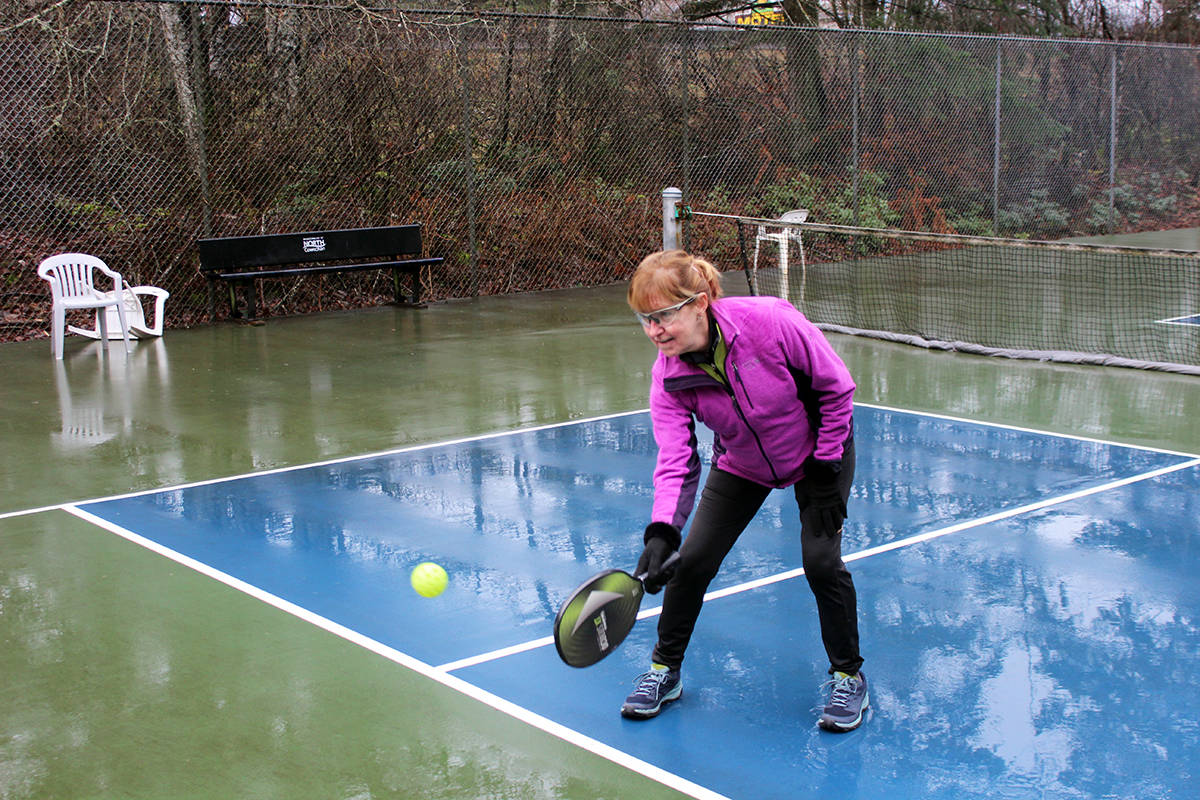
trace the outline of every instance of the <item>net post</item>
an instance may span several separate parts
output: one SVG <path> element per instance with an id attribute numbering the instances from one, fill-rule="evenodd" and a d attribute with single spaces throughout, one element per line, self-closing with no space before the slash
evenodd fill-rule
<path id="1" fill-rule="evenodd" d="M 679 204 L 683 197 L 682 191 L 675 187 L 669 187 L 664 189 L 662 193 L 663 207 L 663 233 L 662 242 L 664 251 L 669 250 L 680 249 L 682 223 L 678 210 Z"/>

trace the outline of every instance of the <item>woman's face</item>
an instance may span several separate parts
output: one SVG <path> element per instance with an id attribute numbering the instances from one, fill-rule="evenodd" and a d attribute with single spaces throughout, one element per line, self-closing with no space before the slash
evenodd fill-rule
<path id="1" fill-rule="evenodd" d="M 657 297 L 653 311 L 638 315 L 647 336 L 664 355 L 677 356 L 689 352 L 703 351 L 709 346 L 709 325 L 707 315 L 709 301 L 707 293 L 700 293 L 687 300 L 673 304 Z"/>

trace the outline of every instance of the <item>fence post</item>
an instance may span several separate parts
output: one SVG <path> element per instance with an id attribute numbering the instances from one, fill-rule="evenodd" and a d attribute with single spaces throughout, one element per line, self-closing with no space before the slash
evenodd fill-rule
<path id="1" fill-rule="evenodd" d="M 681 190 L 675 187 L 668 187 L 662 191 L 663 205 L 663 250 L 672 250 L 680 248 L 682 222 L 678 214 L 678 205 L 684 195 Z"/>
<path id="2" fill-rule="evenodd" d="M 997 37 L 996 44 L 995 78 L 994 113 L 994 143 L 993 166 L 993 236 L 1000 236 L 999 213 L 1000 170 L 1001 156 L 1001 98 L 1002 76 L 1002 47 L 1001 40 Z"/>
<path id="3" fill-rule="evenodd" d="M 682 104 L 683 108 L 682 119 L 682 146 L 683 150 L 682 157 L 683 186 L 686 191 L 691 192 L 691 148 L 690 125 L 691 115 L 689 66 L 692 62 L 692 26 L 689 22 L 684 28 L 684 50 L 681 68 L 682 78 Z M 686 249 L 685 243 L 677 227 L 675 247 Z M 677 199 L 682 198 L 682 191 Z M 677 188 L 673 191 L 679 192 Z"/>
<path id="4" fill-rule="evenodd" d="M 476 189 L 474 158 L 473 136 L 471 124 L 472 110 L 468 56 L 468 27 L 464 25 L 457 41 L 458 53 L 458 66 L 462 96 L 463 162 L 465 167 L 464 174 L 467 204 L 470 288 L 471 296 L 477 297 L 480 293 L 478 268 Z"/>
<path id="5" fill-rule="evenodd" d="M 1110 50 L 1110 93 L 1109 180 L 1108 232 L 1111 236 L 1115 231 L 1115 180 L 1116 158 L 1117 122 L 1117 48 L 1114 44 Z"/>
<path id="6" fill-rule="evenodd" d="M 860 224 L 860 158 L 859 154 L 860 142 L 859 122 L 860 106 L 860 33 L 856 31 L 851 34 L 852 38 L 851 56 L 852 90 L 852 201 L 853 205 L 852 224 L 857 228 Z"/>

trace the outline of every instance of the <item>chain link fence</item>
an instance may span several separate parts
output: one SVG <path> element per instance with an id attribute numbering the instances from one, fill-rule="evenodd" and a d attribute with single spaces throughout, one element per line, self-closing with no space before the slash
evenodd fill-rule
<path id="1" fill-rule="evenodd" d="M 437 300 L 619 281 L 661 241 L 660 189 L 673 184 L 696 206 L 715 212 L 769 217 L 802 206 L 820 223 L 1042 238 L 1200 224 L 1200 49 L 1159 45 L 681 23 L 661 21 L 260 4 L 77 2 L 31 22 L 13 4 L 0 11 L 0 341 L 48 335 L 49 291 L 34 272 L 40 258 L 62 251 L 93 252 L 134 283 L 165 287 L 170 328 L 206 323 L 208 288 L 198 270 L 196 239 L 421 222 L 429 255 L 446 260 L 424 277 L 423 295 Z M 260 282 L 260 308 L 273 315 L 362 307 L 390 298 L 390 277 L 350 274 Z M 694 244 L 736 268 L 735 242 L 717 239 Z"/>

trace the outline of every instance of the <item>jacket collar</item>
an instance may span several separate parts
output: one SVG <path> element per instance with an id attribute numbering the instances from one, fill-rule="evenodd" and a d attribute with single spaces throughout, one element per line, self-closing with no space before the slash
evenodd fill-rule
<path id="1" fill-rule="evenodd" d="M 707 317 L 709 325 L 708 347 L 705 351 L 691 352 L 681 354 L 680 359 L 692 365 L 697 366 L 704 364 L 715 364 L 722 341 L 722 332 L 714 315 L 710 313 Z"/>
<path id="2" fill-rule="evenodd" d="M 710 305 L 709 314 L 710 324 L 710 341 L 708 350 L 704 353 L 686 354 L 676 357 L 658 356 L 664 361 L 665 377 L 696 374 L 706 374 L 702 368 L 697 365 L 702 360 L 712 364 L 717 340 L 711 329 L 717 325 L 720 336 L 724 339 L 727 353 L 739 335 L 741 329 L 726 311 L 722 301 L 716 301 Z"/>

